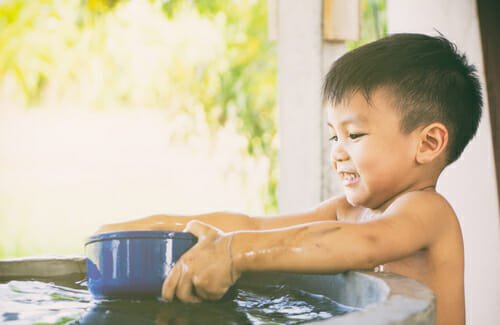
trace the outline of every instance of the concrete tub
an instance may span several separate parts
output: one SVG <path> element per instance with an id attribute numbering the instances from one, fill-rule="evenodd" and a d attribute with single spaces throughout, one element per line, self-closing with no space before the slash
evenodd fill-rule
<path id="1" fill-rule="evenodd" d="M 361 310 L 322 321 L 313 322 L 314 324 L 351 325 L 359 325 L 368 324 L 372 325 L 385 324 L 403 325 L 416 324 L 435 324 L 435 303 L 433 294 L 430 289 L 414 280 L 389 273 L 379 273 L 363 271 L 351 271 L 345 273 L 330 275 L 297 274 L 285 273 L 257 273 L 245 274 L 237 283 L 242 286 L 249 285 L 284 284 L 313 293 L 325 295 L 338 302 L 345 305 L 361 308 Z M 30 258 L 0 260 L 0 280 L 44 279 L 63 284 L 84 278 L 86 274 L 85 257 L 38 257 Z"/>

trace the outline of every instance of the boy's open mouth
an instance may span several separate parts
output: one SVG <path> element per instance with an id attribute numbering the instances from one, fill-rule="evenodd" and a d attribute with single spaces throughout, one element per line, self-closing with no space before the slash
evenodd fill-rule
<path id="1" fill-rule="evenodd" d="M 355 173 L 343 172 L 341 174 L 342 181 L 343 179 L 343 184 L 344 186 L 348 186 L 356 184 L 359 180 L 359 174 Z"/>

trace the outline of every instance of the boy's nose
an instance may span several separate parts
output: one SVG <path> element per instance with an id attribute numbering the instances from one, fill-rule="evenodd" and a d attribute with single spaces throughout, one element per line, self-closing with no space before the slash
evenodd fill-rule
<path id="1" fill-rule="evenodd" d="M 345 150 L 342 145 L 336 144 L 338 145 L 333 146 L 331 152 L 331 157 L 332 163 L 335 167 L 335 164 L 336 162 L 345 161 L 349 159 L 349 155 L 348 154 Z"/>

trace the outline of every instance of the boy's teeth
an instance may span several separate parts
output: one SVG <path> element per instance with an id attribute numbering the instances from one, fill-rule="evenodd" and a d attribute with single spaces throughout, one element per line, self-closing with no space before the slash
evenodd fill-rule
<path id="1" fill-rule="evenodd" d="M 343 176 L 344 182 L 349 183 L 353 182 L 358 177 L 357 174 L 353 173 L 344 173 Z"/>

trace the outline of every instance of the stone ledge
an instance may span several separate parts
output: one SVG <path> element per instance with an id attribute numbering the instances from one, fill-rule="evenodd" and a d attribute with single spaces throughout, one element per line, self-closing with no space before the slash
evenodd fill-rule
<path id="1" fill-rule="evenodd" d="M 312 323 L 317 324 L 344 325 L 411 325 L 435 324 L 435 303 L 434 296 L 431 290 L 417 281 L 394 274 L 363 271 L 351 271 L 343 273 L 330 275 L 301 274 L 289 273 L 252 273 L 244 274 L 237 284 L 247 286 L 273 284 L 286 284 L 292 287 L 327 296 L 344 305 L 360 308 L 360 310 L 344 315 Z M 86 258 L 79 256 L 68 257 L 60 256 L 45 256 L 0 260 L 0 279 L 9 280 L 32 278 L 60 279 L 83 279 L 86 275 Z"/>
<path id="2" fill-rule="evenodd" d="M 79 256 L 38 256 L 36 257 L 19 258 L 9 259 L 4 259 L 0 260 L 0 278 L 7 278 L 11 277 L 16 278 L 22 278 L 31 277 L 36 278 L 61 277 L 69 275 L 81 274 L 84 277 L 86 273 L 86 258 Z"/>

